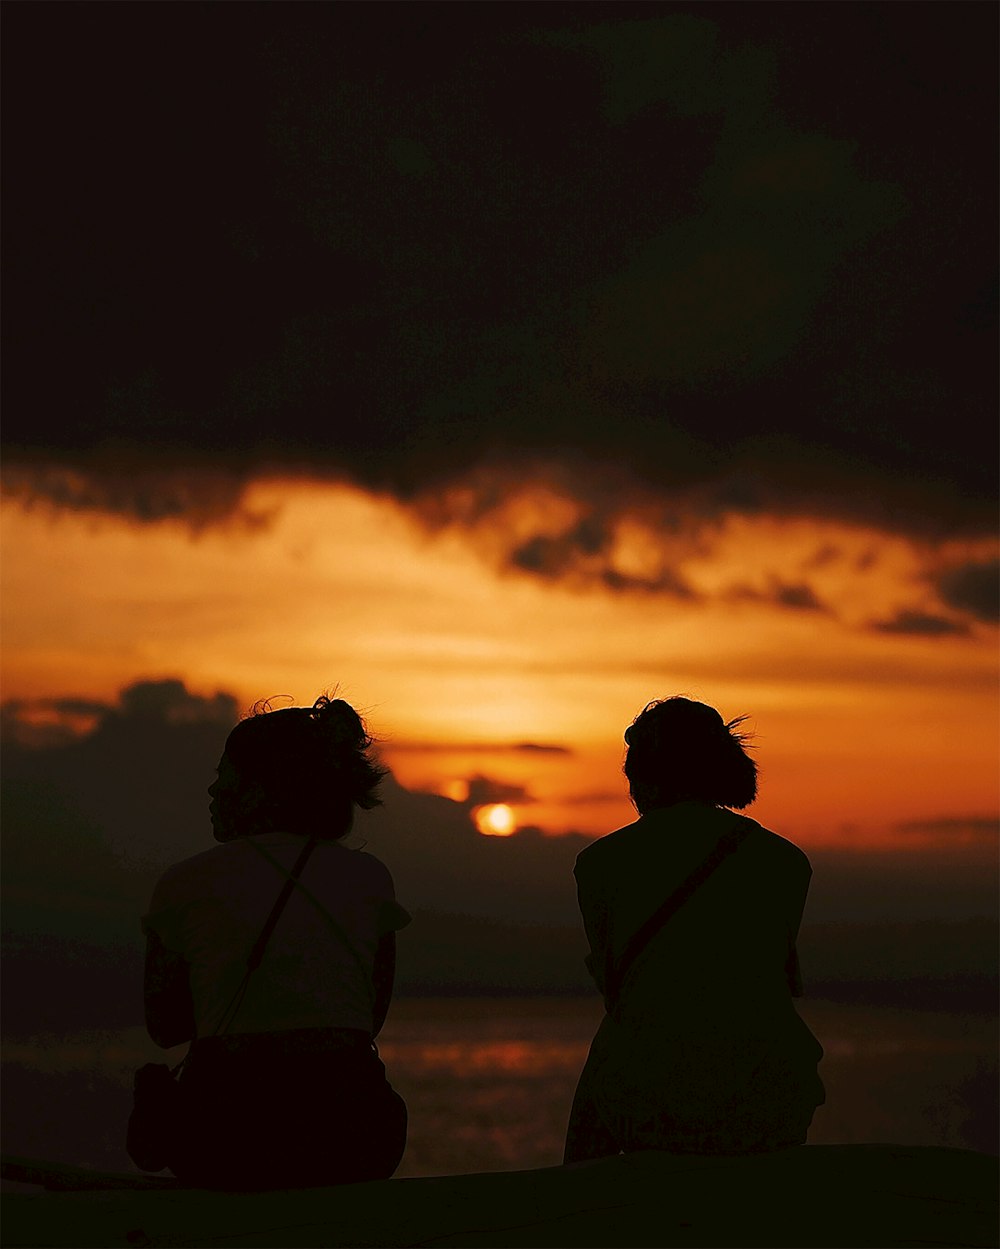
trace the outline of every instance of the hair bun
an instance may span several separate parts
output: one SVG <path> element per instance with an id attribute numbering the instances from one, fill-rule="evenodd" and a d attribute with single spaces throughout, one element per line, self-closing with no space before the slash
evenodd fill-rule
<path id="1" fill-rule="evenodd" d="M 362 750 L 371 745 L 371 741 L 358 714 L 352 706 L 343 699 L 331 699 L 323 694 L 314 703 L 310 713 L 312 718 L 322 729 L 331 745 L 353 750 Z"/>

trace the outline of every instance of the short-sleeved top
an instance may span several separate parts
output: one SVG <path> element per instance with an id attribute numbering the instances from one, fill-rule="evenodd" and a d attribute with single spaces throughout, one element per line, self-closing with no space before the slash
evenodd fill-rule
<path id="1" fill-rule="evenodd" d="M 406 926 L 411 917 L 396 901 L 389 870 L 375 856 L 321 840 L 313 851 L 271 935 L 260 966 L 253 972 L 240 1008 L 227 1031 L 239 1033 L 339 1027 L 373 1031 L 375 953 L 381 936 Z M 173 865 L 158 881 L 141 927 L 188 963 L 198 1037 L 213 1035 L 246 971 L 246 961 L 304 844 L 300 835 L 278 832 L 234 840 Z"/>
<path id="2" fill-rule="evenodd" d="M 586 962 L 603 993 L 610 968 L 616 964 L 630 938 L 739 821 L 749 834 L 658 932 L 634 964 L 622 997 L 622 1009 L 635 1015 L 658 1018 L 662 1026 L 685 1029 L 725 1016 L 762 1024 L 771 1011 L 784 1009 L 801 991 L 795 945 L 812 870 L 805 854 L 790 842 L 746 818 L 704 803 L 688 801 L 652 811 L 583 849 L 575 867 L 580 907 L 592 951 Z"/>

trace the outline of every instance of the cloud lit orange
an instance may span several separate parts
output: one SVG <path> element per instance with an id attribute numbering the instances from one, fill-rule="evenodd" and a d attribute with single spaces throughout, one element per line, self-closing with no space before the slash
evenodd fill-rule
<path id="1" fill-rule="evenodd" d="M 809 844 L 884 841 L 898 822 L 989 815 L 997 808 L 994 632 L 974 622 L 950 634 L 892 632 L 869 627 L 925 593 L 928 552 L 915 543 L 855 526 L 763 516 L 719 525 L 686 544 L 672 535 L 668 562 L 695 591 L 689 598 L 610 588 L 571 576 L 543 578 L 497 566 L 473 534 L 447 525 L 429 534 L 399 504 L 352 488 L 273 480 L 254 485 L 247 506 L 273 519 L 255 530 L 206 530 L 196 537 L 178 523 L 136 524 L 4 505 L 3 687 L 6 700 L 104 699 L 134 680 L 175 675 L 206 696 L 225 689 L 243 706 L 282 693 L 304 702 L 334 684 L 366 713 L 383 755 L 403 785 L 467 801 L 473 777 L 482 803 L 514 803 L 525 822 L 549 832 L 603 833 L 634 818 L 621 773 L 623 730 L 648 699 L 680 692 L 716 705 L 728 717 L 749 713 L 762 772 L 756 818 Z M 622 567 L 656 572 L 667 548 L 638 517 L 622 539 Z M 561 525 L 566 517 L 550 500 L 523 514 L 521 523 Z M 984 557 L 984 545 L 956 543 L 936 555 L 953 563 Z M 791 593 L 773 591 L 807 581 L 824 610 Z"/>

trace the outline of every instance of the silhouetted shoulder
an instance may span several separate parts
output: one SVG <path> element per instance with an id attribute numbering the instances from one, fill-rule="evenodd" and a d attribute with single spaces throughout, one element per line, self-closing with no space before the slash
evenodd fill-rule
<path id="1" fill-rule="evenodd" d="M 361 851 L 345 851 L 359 861 L 359 869 L 375 896 L 381 899 L 380 906 L 379 929 L 382 934 L 396 931 L 405 927 L 412 921 L 412 916 L 396 899 L 393 878 L 387 866 L 374 855 Z"/>
<path id="2" fill-rule="evenodd" d="M 236 848 L 237 842 L 224 845 L 218 845 L 179 861 L 166 868 L 159 878 L 156 888 L 158 892 L 170 890 L 188 881 L 199 881 L 225 870 L 225 865 L 230 862 L 234 852 L 239 853 Z"/>
<path id="3" fill-rule="evenodd" d="M 744 825 L 749 835 L 745 844 L 759 860 L 769 861 L 775 870 L 791 876 L 808 879 L 812 870 L 808 858 L 798 846 L 752 819 L 734 812 L 697 803 L 683 802 L 668 808 L 657 809 L 591 843 L 577 855 L 575 873 L 592 880 L 617 863 L 628 860 L 641 853 L 642 847 L 653 839 L 666 841 L 697 838 L 708 851 L 716 840 L 732 828 L 734 819 Z"/>
<path id="4" fill-rule="evenodd" d="M 215 846 L 170 866 L 160 877 L 154 890 L 153 909 L 199 894 L 206 889 L 224 889 L 227 881 L 250 873 L 268 875 L 273 869 L 249 850 L 243 839 Z M 313 861 L 304 874 L 306 886 L 317 870 L 324 872 L 323 861 L 330 865 L 324 870 L 353 881 L 352 887 L 365 893 L 394 902 L 395 894 L 393 879 L 386 865 L 374 855 L 361 851 L 348 849 L 335 841 L 319 842 Z M 303 838 L 288 834 L 269 834 L 255 839 L 288 871 L 301 847 Z"/>
<path id="5" fill-rule="evenodd" d="M 631 824 L 618 829 L 599 838 L 588 845 L 577 856 L 576 861 L 577 865 L 583 863 L 588 870 L 593 867 L 606 861 L 609 856 L 614 856 L 626 841 L 631 830 L 635 830 L 641 822 L 636 821 Z"/>
<path id="6" fill-rule="evenodd" d="M 796 844 L 748 817 L 727 813 L 730 819 L 734 816 L 750 828 L 742 853 L 748 853 L 756 861 L 757 869 L 769 875 L 789 881 L 808 882 L 813 871 L 807 856 Z"/>
<path id="7" fill-rule="evenodd" d="M 755 822 L 751 821 L 763 836 L 757 841 L 790 872 L 808 877 L 813 873 L 809 858 L 795 843 Z"/>
<path id="8" fill-rule="evenodd" d="M 345 852 L 356 858 L 362 866 L 362 870 L 372 878 L 392 886 L 392 876 L 387 866 L 376 856 L 365 851 L 356 851 L 346 850 Z"/>

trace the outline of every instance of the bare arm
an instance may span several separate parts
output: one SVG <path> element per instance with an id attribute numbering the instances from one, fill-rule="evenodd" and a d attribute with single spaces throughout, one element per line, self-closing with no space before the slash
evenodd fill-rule
<path id="1" fill-rule="evenodd" d="M 375 1000 L 373 1010 L 373 1038 L 379 1034 L 384 1024 L 391 999 L 394 981 L 396 960 L 396 935 L 393 930 L 381 936 L 376 952 L 373 973 L 375 992 Z"/>
<path id="2" fill-rule="evenodd" d="M 577 895 L 585 932 L 590 946 L 590 952 L 585 959 L 585 964 L 601 994 L 606 992 L 608 954 L 607 943 L 607 915 L 603 899 L 594 895 L 592 890 L 584 888 L 577 878 Z"/>
<path id="3" fill-rule="evenodd" d="M 785 969 L 786 979 L 791 996 L 797 998 L 805 995 L 797 948 L 797 940 L 811 878 L 811 867 L 806 863 L 804 870 L 800 872 L 797 892 L 790 911 L 789 940 Z"/>
<path id="4" fill-rule="evenodd" d="M 157 935 L 150 932 L 147 937 L 144 983 L 144 1005 L 147 1031 L 155 1043 L 165 1049 L 193 1039 L 195 1035 L 194 1010 L 190 987 L 188 965 L 183 957 L 165 948 Z"/>

